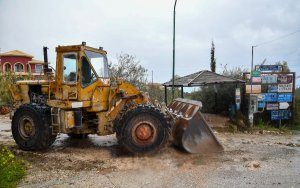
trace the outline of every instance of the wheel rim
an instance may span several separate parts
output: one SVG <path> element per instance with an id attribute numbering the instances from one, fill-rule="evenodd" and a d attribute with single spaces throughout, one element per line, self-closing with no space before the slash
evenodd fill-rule
<path id="1" fill-rule="evenodd" d="M 135 125 L 132 130 L 132 137 L 135 143 L 142 145 L 148 145 L 152 143 L 153 143 L 156 138 L 156 129 L 154 125 L 150 122 L 146 121 L 142 121 L 144 122 L 140 122 Z"/>
<path id="2" fill-rule="evenodd" d="M 19 131 L 20 135 L 23 139 L 28 140 L 32 137 L 34 136 L 35 132 L 35 126 L 33 121 L 31 117 L 25 116 L 21 118 L 19 122 Z"/>

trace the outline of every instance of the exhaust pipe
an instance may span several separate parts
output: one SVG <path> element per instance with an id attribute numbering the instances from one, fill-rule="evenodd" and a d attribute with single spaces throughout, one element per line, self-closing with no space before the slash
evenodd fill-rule
<path id="1" fill-rule="evenodd" d="M 44 62 L 44 74 L 46 74 L 50 72 L 51 74 L 52 70 L 50 69 L 49 68 L 48 63 L 49 65 L 48 58 L 48 47 L 44 46 L 43 48 Z"/>

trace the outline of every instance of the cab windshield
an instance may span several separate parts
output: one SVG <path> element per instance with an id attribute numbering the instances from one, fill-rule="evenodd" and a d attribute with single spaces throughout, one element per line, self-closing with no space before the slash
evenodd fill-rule
<path id="1" fill-rule="evenodd" d="M 108 64 L 106 56 L 102 55 L 102 54 L 91 51 L 85 50 L 86 57 L 90 60 L 89 61 L 92 65 L 98 76 L 98 77 L 103 78 L 107 78 L 109 77 L 108 72 Z"/>

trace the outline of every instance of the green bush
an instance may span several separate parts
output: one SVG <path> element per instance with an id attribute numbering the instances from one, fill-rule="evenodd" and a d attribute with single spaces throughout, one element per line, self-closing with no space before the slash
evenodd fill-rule
<path id="1" fill-rule="evenodd" d="M 0 149 L 0 187 L 16 187 L 18 181 L 24 176 L 26 171 L 24 163 L 22 160 L 16 159 L 12 152 L 9 150 L 4 148 Z"/>

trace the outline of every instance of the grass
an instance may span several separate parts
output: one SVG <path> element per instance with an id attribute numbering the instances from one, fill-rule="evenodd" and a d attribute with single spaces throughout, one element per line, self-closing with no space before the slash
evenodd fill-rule
<path id="1" fill-rule="evenodd" d="M 268 123 L 267 123 L 261 119 L 259 119 L 254 129 L 259 130 L 271 131 L 276 132 L 282 132 L 286 133 L 290 132 L 290 128 L 284 125 L 278 128 L 274 127 Z"/>
<path id="2" fill-rule="evenodd" d="M 24 161 L 21 160 L 16 158 L 12 152 L 8 149 L 4 148 L 0 148 L 0 187 L 6 187 L 10 188 L 11 187 L 16 187 L 19 180 L 25 175 L 26 171 Z"/>

